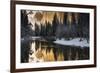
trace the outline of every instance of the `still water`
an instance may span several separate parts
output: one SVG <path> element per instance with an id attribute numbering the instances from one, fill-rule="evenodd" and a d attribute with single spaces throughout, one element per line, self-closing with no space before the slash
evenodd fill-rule
<path id="1" fill-rule="evenodd" d="M 78 60 L 85 60 L 89 59 L 89 47 L 85 47 L 81 48 L 83 47 L 68 46 L 61 45 L 57 44 L 55 44 L 52 42 L 45 41 L 41 41 L 33 40 L 35 41 L 31 40 L 26 40 L 28 41 L 21 42 L 21 62 L 24 63 L 28 63 L 39 62 L 43 62 L 58 61 L 63 61 Z"/>

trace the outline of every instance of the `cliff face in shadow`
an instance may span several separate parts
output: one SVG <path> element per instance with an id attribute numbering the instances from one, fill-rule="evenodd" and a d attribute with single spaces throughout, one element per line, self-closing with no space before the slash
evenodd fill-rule
<path id="1" fill-rule="evenodd" d="M 30 23 L 28 23 L 28 17 L 26 13 L 26 10 L 22 10 L 21 13 L 21 38 L 30 36 L 34 36 L 35 34 L 35 33 L 31 28 L 32 24 Z"/>

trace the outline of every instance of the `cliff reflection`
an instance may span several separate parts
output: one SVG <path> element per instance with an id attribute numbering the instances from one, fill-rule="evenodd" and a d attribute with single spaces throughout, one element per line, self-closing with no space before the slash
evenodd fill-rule
<path id="1" fill-rule="evenodd" d="M 27 44 L 24 44 L 21 46 L 23 50 L 21 52 L 25 53 L 23 54 L 21 54 L 21 62 L 26 63 L 27 62 L 31 63 L 38 62 L 46 62 L 57 61 L 61 61 L 76 60 L 84 60 L 89 59 L 89 48 L 87 47 L 82 48 L 80 47 L 70 46 L 66 46 L 55 44 L 51 43 L 53 42 L 39 41 L 29 41 L 31 42 L 27 42 Z M 23 51 L 25 51 L 26 49 L 27 53 Z"/>
<path id="2" fill-rule="evenodd" d="M 49 45 L 51 44 L 47 45 L 46 42 L 42 43 L 44 42 L 35 41 L 31 43 L 31 52 L 32 52 L 29 56 L 29 62 L 40 62 L 45 61 L 43 62 L 48 61 L 64 61 L 64 56 L 62 52 L 60 50 L 59 52 L 59 48 L 58 50 L 55 54 L 54 52 L 54 48 L 53 45 Z"/>

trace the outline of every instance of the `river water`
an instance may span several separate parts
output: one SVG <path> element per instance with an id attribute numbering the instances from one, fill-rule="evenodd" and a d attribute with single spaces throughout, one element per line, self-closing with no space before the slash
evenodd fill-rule
<path id="1" fill-rule="evenodd" d="M 58 61 L 64 61 L 79 60 L 88 60 L 89 58 L 89 47 L 83 47 L 71 46 L 67 46 L 63 45 L 55 44 L 51 41 L 52 42 L 45 41 L 33 40 L 29 40 L 27 41 L 21 42 L 21 62 L 24 63 L 28 63 L 39 62 L 43 62 Z"/>

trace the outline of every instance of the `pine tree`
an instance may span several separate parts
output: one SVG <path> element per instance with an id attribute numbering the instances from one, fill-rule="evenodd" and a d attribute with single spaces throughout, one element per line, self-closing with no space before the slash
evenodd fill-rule
<path id="1" fill-rule="evenodd" d="M 55 13 L 54 18 L 52 24 L 53 24 L 52 27 L 53 32 L 53 36 L 57 36 L 56 35 L 57 26 L 59 22 L 57 18 L 57 15 Z"/>

